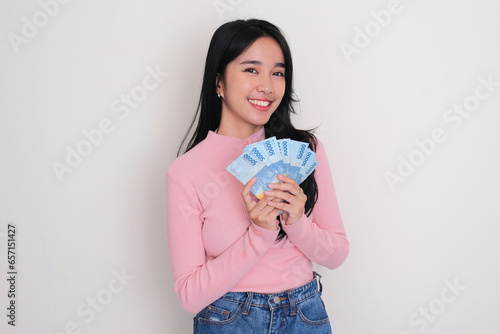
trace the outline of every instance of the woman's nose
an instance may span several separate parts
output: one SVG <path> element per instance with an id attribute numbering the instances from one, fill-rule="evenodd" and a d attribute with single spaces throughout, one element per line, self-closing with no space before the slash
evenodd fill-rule
<path id="1" fill-rule="evenodd" d="M 265 76 L 261 76 L 259 79 L 259 81 L 257 89 L 260 92 L 264 92 L 262 93 L 268 94 L 272 93 L 273 89 L 272 78 Z"/>

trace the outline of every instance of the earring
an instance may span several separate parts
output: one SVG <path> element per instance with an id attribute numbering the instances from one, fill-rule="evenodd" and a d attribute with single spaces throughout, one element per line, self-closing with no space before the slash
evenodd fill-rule
<path id="1" fill-rule="evenodd" d="M 221 96 L 220 93 L 219 95 L 218 93 L 217 95 L 220 100 Z"/>

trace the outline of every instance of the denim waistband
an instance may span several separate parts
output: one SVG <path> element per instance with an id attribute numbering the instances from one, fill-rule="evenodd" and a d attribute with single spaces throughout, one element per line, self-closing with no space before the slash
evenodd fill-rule
<path id="1" fill-rule="evenodd" d="M 264 307 L 273 309 L 290 305 L 292 314 L 295 314 L 295 304 L 312 296 L 322 291 L 322 285 L 320 281 L 321 277 L 318 273 L 314 272 L 314 277 L 312 281 L 304 285 L 291 289 L 275 293 L 238 292 L 228 292 L 221 298 L 244 303 L 243 314 L 248 314 L 248 311 L 251 306 Z"/>

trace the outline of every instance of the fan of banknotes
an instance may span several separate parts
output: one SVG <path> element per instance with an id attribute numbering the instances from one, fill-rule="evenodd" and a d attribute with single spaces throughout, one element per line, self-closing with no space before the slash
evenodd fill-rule
<path id="1" fill-rule="evenodd" d="M 259 199 L 263 197 L 265 191 L 271 190 L 268 186 L 269 183 L 278 183 L 277 175 L 282 174 L 294 179 L 300 185 L 314 170 L 318 164 L 316 157 L 316 153 L 310 149 L 308 143 L 289 139 L 281 139 L 277 140 L 275 136 L 246 146 L 243 153 L 230 164 L 226 169 L 241 182 L 245 184 L 255 176 L 257 177 L 257 181 L 250 191 Z"/>

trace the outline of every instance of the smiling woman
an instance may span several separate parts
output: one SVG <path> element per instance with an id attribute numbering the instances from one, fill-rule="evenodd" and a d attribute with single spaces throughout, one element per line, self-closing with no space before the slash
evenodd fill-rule
<path id="1" fill-rule="evenodd" d="M 194 333 L 331 333 L 329 318 L 321 298 L 320 276 L 313 271 L 312 262 L 334 269 L 342 264 L 347 256 L 349 247 L 339 210 L 327 158 L 322 144 L 310 131 L 296 129 L 291 123 L 294 102 L 292 81 L 293 69 L 290 49 L 280 30 L 270 22 L 252 19 L 229 22 L 219 27 L 212 38 L 207 55 L 203 83 L 198 110 L 190 128 L 196 123 L 196 128 L 184 152 L 179 147 L 178 156 L 167 171 L 167 226 L 169 251 L 176 292 L 183 309 L 197 314 L 194 320 Z M 316 153 L 318 164 L 316 170 L 299 185 L 294 179 L 283 175 L 278 176 L 279 182 L 268 186 L 273 189 L 260 199 L 249 193 L 255 179 L 244 186 L 225 171 L 226 167 L 243 152 L 243 147 L 272 136 L 307 142 Z"/>

